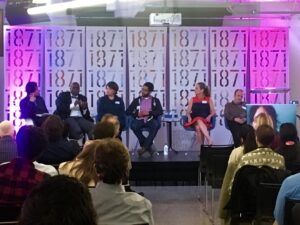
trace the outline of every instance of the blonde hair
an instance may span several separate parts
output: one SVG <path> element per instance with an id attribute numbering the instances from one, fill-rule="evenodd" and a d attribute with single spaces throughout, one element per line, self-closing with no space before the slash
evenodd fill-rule
<path id="1" fill-rule="evenodd" d="M 9 120 L 5 120 L 1 122 L 0 125 L 0 137 L 7 136 L 11 136 L 13 137 L 15 132 L 14 127 L 12 123 L 13 122 L 7 121 Z"/>
<path id="2" fill-rule="evenodd" d="M 99 144 L 99 140 L 91 140 L 93 141 L 88 141 L 84 146 L 82 151 L 79 153 L 74 161 L 70 161 L 65 163 L 62 168 L 67 167 L 68 163 L 72 163 L 75 161 L 79 163 L 74 164 L 70 170 L 70 174 L 74 174 L 74 178 L 75 177 L 80 181 L 87 186 L 88 186 L 91 181 L 97 182 L 98 178 L 95 167 L 94 168 L 95 156 L 95 151 L 97 147 Z"/>
<path id="3" fill-rule="evenodd" d="M 255 117 L 253 122 L 253 126 L 255 130 L 262 125 L 267 125 L 273 128 L 274 130 L 274 124 L 271 116 L 265 113 L 261 113 L 259 114 Z"/>

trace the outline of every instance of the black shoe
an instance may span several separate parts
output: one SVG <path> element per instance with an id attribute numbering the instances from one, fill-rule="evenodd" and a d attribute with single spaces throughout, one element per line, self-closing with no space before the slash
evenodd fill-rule
<path id="1" fill-rule="evenodd" d="M 138 155 L 140 156 L 144 154 L 147 150 L 146 148 L 142 147 L 141 149 L 137 150 Z"/>
<path id="2" fill-rule="evenodd" d="M 151 147 L 153 146 L 150 146 L 147 150 L 152 157 L 153 155 L 156 151 Z"/>

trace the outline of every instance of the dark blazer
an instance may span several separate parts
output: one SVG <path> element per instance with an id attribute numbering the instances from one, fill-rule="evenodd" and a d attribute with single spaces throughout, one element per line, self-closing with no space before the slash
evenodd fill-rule
<path id="1" fill-rule="evenodd" d="M 149 113 L 149 118 L 153 117 L 155 119 L 159 119 L 157 118 L 163 114 L 163 110 L 159 99 L 155 97 L 152 97 L 152 109 Z M 135 98 L 129 106 L 126 111 L 126 114 L 135 118 L 138 116 L 139 111 L 138 109 L 140 105 L 141 97 L 137 97 L 139 98 Z"/>
<path id="2" fill-rule="evenodd" d="M 124 104 L 123 99 L 117 96 L 115 96 L 114 100 L 110 100 L 106 94 L 105 96 L 101 97 L 97 102 L 97 113 L 98 113 L 97 117 L 97 121 L 100 121 L 103 116 L 108 113 L 112 114 L 118 117 L 118 119 L 122 128 L 124 128 L 126 125 L 126 121 L 125 108 Z"/>
<path id="3" fill-rule="evenodd" d="M 40 126 L 42 122 L 45 118 L 37 117 L 36 114 L 39 114 L 48 113 L 48 111 L 43 98 L 41 96 L 37 96 L 35 102 L 31 102 L 29 96 L 26 97 L 20 101 L 20 104 L 21 118 L 26 119 L 32 119 L 36 125 Z"/>
<path id="4" fill-rule="evenodd" d="M 59 115 L 63 120 L 69 118 L 70 116 L 71 111 L 70 108 L 70 104 L 72 103 L 71 94 L 69 91 L 68 92 L 64 92 L 60 93 L 56 101 L 56 106 L 57 108 L 54 114 Z M 94 121 L 90 116 L 90 112 L 88 108 L 87 107 L 85 114 L 84 111 L 81 107 L 80 109 L 83 117 L 84 118 L 92 122 Z M 78 94 L 78 100 L 80 100 L 86 102 L 87 102 L 87 98 L 84 96 L 80 94 Z"/>
<path id="5" fill-rule="evenodd" d="M 30 118 L 32 119 L 36 117 L 36 114 L 39 114 L 48 113 L 48 111 L 43 98 L 41 96 L 37 96 L 35 102 L 31 102 L 29 96 L 23 98 L 20 102 L 21 118 L 28 119 L 26 118 Z"/>

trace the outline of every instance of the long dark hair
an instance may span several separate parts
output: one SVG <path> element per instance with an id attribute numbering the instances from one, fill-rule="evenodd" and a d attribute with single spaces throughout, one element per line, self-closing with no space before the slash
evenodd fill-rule
<path id="1" fill-rule="evenodd" d="M 239 135 L 242 140 L 242 144 L 244 147 L 244 154 L 245 154 L 252 151 L 256 149 L 257 147 L 255 136 L 255 132 L 254 128 L 250 125 L 244 124 L 246 125 L 243 125 L 241 130 L 240 131 Z"/>
<path id="2" fill-rule="evenodd" d="M 196 84 L 200 87 L 199 88 L 204 90 L 204 92 L 203 92 L 206 97 L 210 97 L 210 92 L 209 88 L 205 83 L 201 82 L 200 82 Z"/>

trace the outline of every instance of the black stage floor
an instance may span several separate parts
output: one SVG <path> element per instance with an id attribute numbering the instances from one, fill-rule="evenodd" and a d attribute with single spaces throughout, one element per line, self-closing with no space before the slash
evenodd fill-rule
<path id="1" fill-rule="evenodd" d="M 144 153 L 141 157 L 135 152 L 131 152 L 132 168 L 130 172 L 130 183 L 136 186 L 169 185 L 167 186 L 176 185 L 197 185 L 198 183 L 199 156 L 199 151 L 180 151 L 176 154 L 175 152 L 170 152 L 166 157 L 162 152 L 156 153 L 151 157 L 148 153 Z"/>

